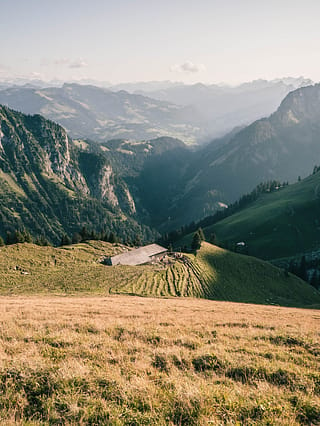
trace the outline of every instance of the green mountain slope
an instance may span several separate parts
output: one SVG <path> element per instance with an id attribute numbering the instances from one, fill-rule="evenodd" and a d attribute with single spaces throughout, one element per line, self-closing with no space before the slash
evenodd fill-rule
<path id="1" fill-rule="evenodd" d="M 54 243 L 59 242 L 63 232 L 71 235 L 85 225 L 96 230 L 108 229 L 114 231 L 124 238 L 134 238 L 138 234 L 147 240 L 154 239 L 156 233 L 136 222 L 135 209 L 130 192 L 124 181 L 117 177 L 110 162 L 102 153 L 92 151 L 84 152 L 69 138 L 65 130 L 58 125 L 39 116 L 28 116 L 11 110 L 5 107 L 0 107 L 0 235 L 5 236 L 6 232 L 25 227 L 35 235 L 43 234 Z"/>
<path id="2" fill-rule="evenodd" d="M 101 242 L 89 242 L 61 248 L 41 247 L 29 244 L 21 244 L 0 248 L 0 294 L 37 294 L 41 293 L 66 294 L 132 294 L 145 296 L 168 297 L 179 296 L 264 304 L 278 304 L 286 306 L 308 306 L 320 304 L 320 294 L 310 286 L 293 275 L 286 276 L 283 271 L 261 260 L 232 253 L 204 242 L 197 256 L 187 255 L 182 260 L 166 265 L 160 264 L 137 266 L 105 266 L 100 263 L 104 256 L 121 252 L 125 247 Z"/>
<path id="3" fill-rule="evenodd" d="M 265 259 L 273 259 L 291 256 L 308 251 L 320 249 L 320 173 L 318 172 L 301 181 L 269 194 L 262 194 L 257 200 L 238 212 L 211 226 L 204 229 L 207 236 L 215 232 L 220 243 L 232 245 L 242 241 L 246 243 L 250 254 Z"/>
<path id="4" fill-rule="evenodd" d="M 186 168 L 184 175 L 185 184 L 183 189 L 174 201 L 167 215 L 171 217 L 171 229 L 194 220 L 198 220 L 212 213 L 216 209 L 219 202 L 227 204 L 234 201 L 244 194 L 252 191 L 255 186 L 262 182 L 274 179 L 293 182 L 297 180 L 298 176 L 305 177 L 320 160 L 320 84 L 296 90 L 288 94 L 279 107 L 270 117 L 259 120 L 246 127 L 227 138 L 223 144 L 214 142 L 195 154 Z"/>

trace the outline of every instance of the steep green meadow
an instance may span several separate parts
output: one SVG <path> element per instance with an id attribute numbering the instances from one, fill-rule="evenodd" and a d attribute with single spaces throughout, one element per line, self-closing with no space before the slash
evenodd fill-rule
<path id="1" fill-rule="evenodd" d="M 300 181 L 272 193 L 263 194 L 248 206 L 211 226 L 204 228 L 205 237 L 210 238 L 211 233 L 215 233 L 219 244 L 232 247 L 238 242 L 244 241 L 247 245 L 249 254 L 264 259 L 274 259 L 292 256 L 312 250 L 318 250 L 320 245 L 320 171 Z M 177 246 L 191 245 L 192 235 L 188 235 L 176 243 Z"/>
<path id="2" fill-rule="evenodd" d="M 88 242 L 59 248 L 37 246 L 30 244 L 20 244 L 2 247 L 0 253 L 0 295 L 45 294 L 81 294 L 85 295 L 92 294 L 100 295 L 119 294 L 164 297 L 174 297 L 178 296 L 263 304 L 278 304 L 286 306 L 315 306 L 320 303 L 320 294 L 311 287 L 293 275 L 286 276 L 283 271 L 263 261 L 250 257 L 232 253 L 207 243 L 203 243 L 196 256 L 189 254 L 167 265 L 161 264 L 134 266 L 106 266 L 100 263 L 104 256 L 121 252 L 125 247 L 97 241 Z"/>
<path id="3" fill-rule="evenodd" d="M 272 259 L 289 256 L 310 250 L 319 248 L 320 240 L 320 173 L 318 172 L 302 181 L 273 193 L 264 195 L 251 205 L 241 211 L 218 223 L 211 228 L 205 230 L 208 234 L 214 229 L 219 240 L 225 242 L 232 242 L 245 241 L 248 245 L 250 254 L 256 256 L 267 259 Z"/>

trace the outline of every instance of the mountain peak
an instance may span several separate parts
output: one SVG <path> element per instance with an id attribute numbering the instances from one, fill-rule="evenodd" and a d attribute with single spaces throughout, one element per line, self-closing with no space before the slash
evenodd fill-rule
<path id="1" fill-rule="evenodd" d="M 288 94 L 281 103 L 277 111 L 272 115 L 283 123 L 288 125 L 297 123 L 303 120 L 314 120 L 320 118 L 320 111 L 319 107 L 320 101 L 320 83 L 296 89 Z"/>

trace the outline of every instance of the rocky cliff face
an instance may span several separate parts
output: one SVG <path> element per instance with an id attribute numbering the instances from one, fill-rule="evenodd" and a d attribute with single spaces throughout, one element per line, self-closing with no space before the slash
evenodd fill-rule
<path id="1" fill-rule="evenodd" d="M 105 158 L 101 159 L 95 153 L 87 153 L 86 161 L 93 164 L 90 170 L 83 162 L 79 163 L 79 154 L 78 149 L 62 127 L 39 116 L 25 116 L 3 107 L 0 110 L 0 151 L 2 155 L 2 169 L 11 174 L 18 185 L 24 185 L 20 175 L 28 175 L 31 170 L 34 179 L 41 175 L 83 196 L 91 196 L 107 203 L 114 207 L 119 207 L 120 203 L 116 194 L 117 190 L 114 180 L 115 173 L 112 167 Z M 132 204 L 132 197 L 127 187 L 126 190 L 128 204 Z M 40 185 L 39 181 L 33 183 Z"/>
<path id="2" fill-rule="evenodd" d="M 65 130 L 60 126 L 38 115 L 28 116 L 0 106 L 0 178 L 1 182 L 0 195 L 3 202 L 0 208 L 0 235 L 9 227 L 35 227 L 34 221 L 38 221 L 37 232 L 41 231 L 41 225 L 50 228 L 49 234 L 54 238 L 64 230 L 76 230 L 82 223 L 81 215 L 85 217 L 85 222 L 95 229 L 114 223 L 125 220 L 127 214 L 135 215 L 135 206 L 132 196 L 125 182 L 116 176 L 113 169 L 106 156 L 92 152 L 82 152 L 68 136 Z M 98 223 L 94 223 L 98 214 Z"/>
<path id="3" fill-rule="evenodd" d="M 36 180 L 43 176 L 56 181 L 70 189 L 77 191 L 83 194 L 88 194 L 89 190 L 83 177 L 73 157 L 70 147 L 71 142 L 68 137 L 64 129 L 57 125 L 38 116 L 33 117 L 14 112 L 6 108 L 2 107 L 0 110 L 0 122 L 2 149 L 3 153 L 1 167 L 3 171 L 11 174 L 13 179 L 20 185 L 24 185 L 22 178 L 23 173 L 27 175 L 31 174 Z M 36 183 L 40 185 L 39 179 Z"/>
<path id="4" fill-rule="evenodd" d="M 320 84 L 316 84 L 314 85 L 298 89 L 290 93 L 285 97 L 277 111 L 270 117 L 275 125 L 290 126 L 303 122 L 312 122 L 319 121 L 320 117 Z"/>

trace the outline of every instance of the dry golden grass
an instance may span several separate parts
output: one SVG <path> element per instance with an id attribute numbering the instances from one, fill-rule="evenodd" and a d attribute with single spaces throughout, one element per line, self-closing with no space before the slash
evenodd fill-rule
<path id="1" fill-rule="evenodd" d="M 320 339 L 319 331 L 320 311 L 186 299 L 154 299 L 121 296 L 103 297 L 0 297 L 0 421 L 4 424 L 88 424 L 92 425 L 153 424 L 165 425 L 220 424 L 316 424 L 320 422 L 320 375 L 319 371 Z"/>

